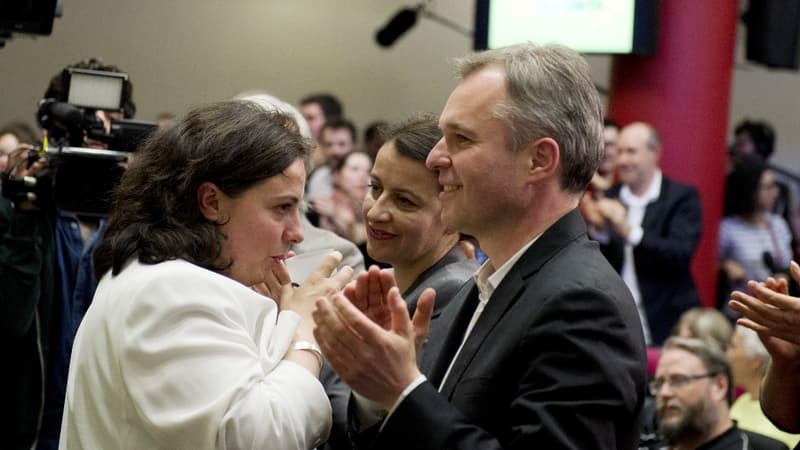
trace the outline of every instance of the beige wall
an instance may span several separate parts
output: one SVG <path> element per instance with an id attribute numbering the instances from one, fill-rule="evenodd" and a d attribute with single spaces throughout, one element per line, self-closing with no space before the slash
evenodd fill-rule
<path id="1" fill-rule="evenodd" d="M 413 112 L 439 112 L 453 83 L 446 59 L 470 51 L 471 40 L 432 21 L 423 19 L 391 49 L 378 48 L 373 33 L 406 1 L 362 0 L 65 0 L 63 18 L 57 19 L 51 37 L 17 38 L 0 51 L 0 81 L 2 88 L 0 122 L 15 117 L 30 117 L 51 76 L 66 64 L 95 55 L 128 71 L 134 84 L 139 119 L 152 120 L 160 111 L 184 112 L 190 104 L 226 99 L 245 89 L 263 88 L 292 103 L 312 91 L 332 91 L 344 101 L 347 114 L 361 126 L 374 118 L 399 119 Z M 462 6 L 473 2 L 437 1 L 436 10 L 465 25 L 471 25 L 473 10 Z"/>
<path id="2" fill-rule="evenodd" d="M 152 120 L 162 110 L 182 114 L 190 104 L 226 99 L 245 89 L 263 88 L 293 103 L 311 91 L 332 91 L 344 101 L 347 114 L 361 127 L 374 118 L 396 120 L 416 112 L 439 112 L 453 83 L 447 59 L 470 51 L 472 40 L 429 19 L 422 19 L 390 49 L 379 48 L 374 42 L 374 32 L 401 7 L 417 2 L 396 0 L 65 0 L 64 16 L 56 21 L 52 36 L 35 38 L 17 37 L 0 50 L 0 123 L 16 118 L 30 120 L 50 77 L 65 65 L 95 55 L 128 71 L 134 84 L 139 119 Z M 764 118 L 776 125 L 779 149 L 776 159 L 800 171 L 800 75 L 794 72 L 774 72 L 745 62 L 739 45 L 731 102 L 731 126 L 743 117 Z M 462 25 L 473 27 L 473 0 L 436 0 L 431 9 Z M 589 56 L 598 86 L 609 86 L 610 56 Z M 744 41 L 744 29 L 740 29 L 738 42 Z"/>

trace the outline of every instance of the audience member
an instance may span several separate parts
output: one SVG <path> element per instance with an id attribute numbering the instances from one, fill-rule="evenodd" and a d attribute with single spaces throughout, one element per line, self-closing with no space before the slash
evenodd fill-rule
<path id="1" fill-rule="evenodd" d="M 659 166 L 662 149 L 660 137 L 650 124 L 634 123 L 623 128 L 619 134 L 617 165 L 619 183 L 610 188 L 597 204 L 606 221 L 606 226 L 593 235 L 601 242 L 601 249 L 614 268 L 622 275 L 638 306 L 646 340 L 650 345 L 660 346 L 683 311 L 699 305 L 699 298 L 690 270 L 690 264 L 698 243 L 702 228 L 700 199 L 696 189 L 663 176 Z"/>
<path id="2" fill-rule="evenodd" d="M 719 239 L 719 256 L 722 275 L 727 282 L 727 288 L 722 293 L 726 298 L 731 290 L 745 290 L 746 280 L 763 280 L 771 276 L 779 276 L 788 277 L 788 267 L 792 255 L 791 244 L 792 237 L 789 227 L 782 217 L 771 212 L 777 196 L 777 188 L 773 173 L 760 161 L 751 161 L 740 164 L 727 176 L 725 198 L 725 216 L 720 224 Z"/>
<path id="3" fill-rule="evenodd" d="M 8 161 L 10 156 L 13 152 L 18 150 L 21 144 L 34 145 L 38 140 L 36 134 L 30 126 L 23 122 L 16 121 L 8 123 L 0 127 L 0 172 L 5 171 L 8 165 Z"/>
<path id="4" fill-rule="evenodd" d="M 320 228 L 332 231 L 359 246 L 366 241 L 366 232 L 364 216 L 362 210 L 362 204 L 368 188 L 370 170 L 372 166 L 372 162 L 368 155 L 362 152 L 353 151 L 343 157 L 336 159 L 331 174 L 333 182 L 333 189 L 329 195 L 315 198 L 312 205 L 319 217 L 319 224 Z"/>
<path id="5" fill-rule="evenodd" d="M 128 170 L 115 194 L 109 229 L 95 256 L 98 273 L 104 274 L 76 337 L 62 429 L 61 448 L 311 448 L 324 442 L 330 426 L 330 406 L 317 377 L 322 361 L 312 333 L 311 310 L 313 299 L 340 289 L 353 273 L 348 268 L 329 278 L 341 255 L 332 254 L 299 288 L 293 289 L 284 262 L 290 245 L 303 239 L 298 207 L 302 198 L 308 145 L 294 129 L 293 119 L 246 101 L 231 101 L 194 108 L 179 122 L 147 142 Z M 272 298 L 262 296 L 251 287 L 265 284 Z"/>
<path id="6" fill-rule="evenodd" d="M 770 360 L 769 354 L 755 331 L 738 324 L 727 351 L 727 357 L 731 366 L 735 385 L 744 389 L 743 393 L 735 399 L 730 411 L 730 416 L 740 428 L 758 433 L 784 442 L 788 447 L 793 448 L 800 440 L 800 435 L 787 433 L 780 430 L 771 423 L 762 410 L 759 401 L 762 380 Z"/>
<path id="7" fill-rule="evenodd" d="M 605 118 L 603 135 L 604 141 L 604 157 L 595 175 L 592 180 L 592 186 L 596 189 L 604 192 L 614 184 L 616 173 L 616 161 L 618 154 L 618 140 L 620 128 L 616 122 L 609 118 Z"/>
<path id="8" fill-rule="evenodd" d="M 388 124 L 383 121 L 375 121 L 368 124 L 364 132 L 364 150 L 374 162 L 380 148 L 384 145 L 385 141 L 384 133 L 382 131 Z"/>
<path id="9" fill-rule="evenodd" d="M 327 162 L 343 157 L 356 150 L 357 137 L 355 125 L 347 119 L 337 119 L 326 122 L 321 133 L 321 139 L 320 144 Z"/>
<path id="10" fill-rule="evenodd" d="M 733 334 L 733 327 L 729 319 L 720 311 L 712 308 L 696 307 L 688 310 L 683 313 L 671 331 L 671 335 L 701 340 L 723 351 L 727 348 Z M 656 412 L 655 398 L 651 395 L 646 399 L 644 416 L 645 418 L 642 436 L 642 440 L 647 441 L 639 445 L 649 448 L 654 444 L 659 442 L 657 411 Z M 661 348 L 648 347 L 648 377 L 654 378 L 661 352 Z"/>
<path id="11" fill-rule="evenodd" d="M 798 208 L 798 191 L 800 187 L 796 178 L 786 173 L 781 171 L 779 167 L 772 165 L 769 161 L 775 150 L 776 135 L 772 126 L 764 121 L 754 121 L 746 119 L 736 125 L 735 130 L 734 142 L 730 148 L 727 169 L 729 173 L 742 163 L 747 164 L 750 159 L 757 158 L 773 170 L 776 181 L 776 199 L 772 207 L 772 212 L 782 217 L 790 227 L 792 234 L 792 245 L 794 258 L 800 256 L 800 208 Z"/>
<path id="12" fill-rule="evenodd" d="M 740 428 L 730 419 L 729 408 L 733 398 L 733 388 L 731 370 L 723 352 L 713 344 L 697 339 L 678 337 L 670 337 L 664 344 L 654 380 L 650 384 L 650 391 L 656 398 L 659 429 L 668 449 L 706 450 L 727 449 L 779 450 L 788 448 L 781 442 Z"/>
<path id="13" fill-rule="evenodd" d="M 326 93 L 319 93 L 310 95 L 302 99 L 299 104 L 301 113 L 310 127 L 312 136 L 315 142 L 321 142 L 321 132 L 326 122 L 339 119 L 343 117 L 343 108 L 340 101 L 333 95 Z"/>
<path id="14" fill-rule="evenodd" d="M 422 344 L 433 307 L 434 290 L 428 289 L 420 296 L 413 322 L 397 287 L 382 291 L 383 282 L 372 277 L 359 277 L 356 286 L 331 300 L 318 300 L 314 315 L 318 340 L 333 367 L 355 392 L 375 403 L 381 413 L 358 400 L 354 405 L 354 427 L 365 431 L 357 439 L 381 449 L 500 448 L 556 448 L 631 449 L 637 444 L 637 423 L 644 396 L 645 378 L 644 345 L 636 308 L 624 284 L 586 236 L 586 228 L 576 206 L 602 157 L 602 108 L 585 60 L 569 49 L 526 44 L 474 54 L 459 61 L 462 79 L 449 97 L 439 122 L 444 135 L 427 157 L 426 166 L 438 172 L 444 226 L 476 237 L 489 259 L 465 286 L 438 320 L 452 324 L 443 340 L 431 340 L 423 351 L 436 355 L 427 382 L 416 364 L 417 349 Z"/>
<path id="15" fill-rule="evenodd" d="M 323 157 L 319 165 L 315 165 L 309 176 L 306 188 L 306 197 L 308 201 L 312 202 L 319 198 L 330 195 L 333 187 L 332 169 L 339 162 L 347 155 L 356 150 L 356 133 L 355 126 L 349 121 L 345 119 L 338 119 L 327 122 L 323 127 L 319 147 Z"/>
<path id="16" fill-rule="evenodd" d="M 580 210 L 589 225 L 599 228 L 604 226 L 605 219 L 598 207 L 597 201 L 604 196 L 605 191 L 609 189 L 614 183 L 616 176 L 616 160 L 618 152 L 617 142 L 619 131 L 619 125 L 609 118 L 605 118 L 603 122 L 604 155 L 599 167 L 593 176 L 589 187 L 583 196 L 579 205 Z"/>
<path id="17" fill-rule="evenodd" d="M 3 371 L 0 382 L 8 391 L 7 409 L 9 419 L 2 421 L 0 432 L 4 438 L 4 449 L 29 448 L 37 444 L 40 449 L 55 449 L 58 445 L 67 375 L 74 334 L 93 296 L 96 284 L 91 257 L 104 232 L 106 223 L 103 217 L 80 214 L 55 208 L 49 198 L 40 198 L 35 202 L 21 199 L 13 205 L 5 200 L 0 201 L 0 240 L 0 302 L 4 309 L 0 315 L 6 323 L 3 329 L 6 334 L 4 356 L 14 363 L 12 370 Z M 69 65 L 52 78 L 43 97 L 62 102 L 68 101 L 69 68 L 116 72 L 121 70 L 95 59 Z M 92 114 L 108 128 L 112 119 L 132 118 L 136 109 L 132 97 L 132 83 L 126 79 L 122 85 L 120 110 L 96 110 Z M 40 177 L 47 163 L 44 158 L 29 166 L 23 154 L 12 163 L 14 176 Z M 87 138 L 83 136 L 71 136 L 79 141 L 83 137 L 83 147 L 104 147 L 104 143 Z M 63 164 L 59 173 L 65 174 Z"/>
<path id="18" fill-rule="evenodd" d="M 756 331 L 772 358 L 762 383 L 760 402 L 764 412 L 780 430 L 800 434 L 800 332 L 800 298 L 788 295 L 788 282 L 783 279 L 768 278 L 765 282 L 748 281 L 748 293 L 741 291 L 733 291 L 730 307 L 742 316 L 737 323 Z M 795 281 L 800 283 L 800 266 L 794 261 L 790 265 L 791 275 Z"/>
<path id="19" fill-rule="evenodd" d="M 718 310 L 712 308 L 700 307 L 696 307 L 688 310 L 683 313 L 674 327 L 671 334 L 677 336 L 700 339 L 707 342 L 711 342 L 721 350 L 726 351 L 733 335 L 734 330 L 730 320 L 722 313 Z"/>
<path id="20" fill-rule="evenodd" d="M 774 151 L 775 141 L 775 133 L 773 127 L 768 123 L 761 121 L 753 121 L 746 119 L 737 124 L 734 131 L 734 141 L 730 148 L 729 153 L 732 159 L 732 164 L 729 165 L 731 171 L 740 162 L 741 157 L 748 158 L 755 156 L 765 162 L 770 158 Z"/>

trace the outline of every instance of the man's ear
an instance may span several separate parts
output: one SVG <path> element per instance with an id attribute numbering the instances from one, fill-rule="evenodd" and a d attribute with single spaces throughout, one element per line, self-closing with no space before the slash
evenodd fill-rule
<path id="1" fill-rule="evenodd" d="M 197 204 L 201 213 L 205 218 L 214 223 L 223 223 L 227 220 L 223 208 L 223 194 L 219 188 L 213 183 L 209 182 L 203 182 L 197 189 Z"/>
<path id="2" fill-rule="evenodd" d="M 713 376 L 711 385 L 712 393 L 714 400 L 719 401 L 726 401 L 730 380 L 722 375 L 718 375 L 714 377 Z"/>
<path id="3" fill-rule="evenodd" d="M 766 365 L 768 364 L 768 360 L 763 356 L 757 355 L 748 361 L 749 365 L 754 372 L 758 372 L 764 374 L 766 370 Z"/>
<path id="4" fill-rule="evenodd" d="M 535 140 L 528 145 L 526 152 L 528 160 L 528 174 L 531 180 L 536 180 L 544 178 L 553 174 L 558 170 L 560 159 L 560 148 L 554 139 L 546 137 Z"/>

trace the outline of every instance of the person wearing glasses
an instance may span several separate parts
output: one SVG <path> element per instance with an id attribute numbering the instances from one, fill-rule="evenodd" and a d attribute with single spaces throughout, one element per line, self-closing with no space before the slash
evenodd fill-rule
<path id="1" fill-rule="evenodd" d="M 650 393 L 655 396 L 660 432 L 664 441 L 650 448 L 680 450 L 687 449 L 707 450 L 730 449 L 776 450 L 788 448 L 784 443 L 753 432 L 739 429 L 729 415 L 729 409 L 733 399 L 732 371 L 725 354 L 712 343 L 694 338 L 671 337 L 664 344 L 654 379 L 649 384 Z"/>

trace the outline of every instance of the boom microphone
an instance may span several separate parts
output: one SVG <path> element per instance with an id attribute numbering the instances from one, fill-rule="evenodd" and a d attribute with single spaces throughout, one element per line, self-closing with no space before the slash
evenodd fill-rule
<path id="1" fill-rule="evenodd" d="M 376 35 L 376 39 L 379 45 L 383 47 L 390 47 L 398 38 L 415 25 L 418 16 L 419 8 L 404 8 L 397 13 L 384 27 L 377 31 Z"/>

